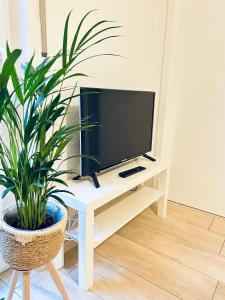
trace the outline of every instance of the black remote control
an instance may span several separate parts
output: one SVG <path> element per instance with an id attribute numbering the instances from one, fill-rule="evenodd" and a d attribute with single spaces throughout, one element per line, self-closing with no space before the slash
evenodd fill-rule
<path id="1" fill-rule="evenodd" d="M 146 169 L 145 167 L 139 166 L 134 168 L 133 168 L 119 173 L 119 176 L 123 178 L 125 178 L 132 175 L 142 171 Z"/>

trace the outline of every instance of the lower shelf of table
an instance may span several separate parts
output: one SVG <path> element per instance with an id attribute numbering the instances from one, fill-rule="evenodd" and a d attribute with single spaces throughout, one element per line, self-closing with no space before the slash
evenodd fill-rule
<path id="1" fill-rule="evenodd" d="M 144 186 L 138 190 L 133 192 L 129 192 L 127 196 L 121 200 L 102 210 L 95 216 L 95 242 L 94 246 L 96 247 L 126 224 L 145 209 L 150 205 L 159 199 L 164 195 L 163 191 L 155 189 L 145 186 Z"/>

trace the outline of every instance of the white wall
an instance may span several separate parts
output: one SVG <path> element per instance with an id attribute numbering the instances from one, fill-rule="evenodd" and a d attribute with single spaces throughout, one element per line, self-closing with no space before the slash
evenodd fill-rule
<path id="1" fill-rule="evenodd" d="M 5 57 L 5 48 L 6 40 L 9 40 L 10 42 L 9 25 L 8 4 L 7 0 L 1 0 L 0 3 L 0 50 L 4 55 Z M 0 272 L 1 272 L 6 269 L 6 264 L 5 264 L 0 255 Z M 1 196 L 1 191 L 3 190 L 0 186 L 0 210 L 2 205 Z M 0 127 L 0 135 L 3 136 L 4 136 L 4 131 L 2 127 Z"/>
<path id="2" fill-rule="evenodd" d="M 71 38 L 78 23 L 86 12 L 93 9 L 98 8 L 99 10 L 93 13 L 86 22 L 85 28 L 102 19 L 114 20 L 116 23 L 112 25 L 121 25 L 124 27 L 115 31 L 115 32 L 123 35 L 116 39 L 108 40 L 88 53 L 89 55 L 103 53 L 113 53 L 122 55 L 122 58 L 114 57 L 100 57 L 85 63 L 78 70 L 91 76 L 86 79 L 79 80 L 80 85 L 123 89 L 150 90 L 156 91 L 156 103 L 155 126 L 157 122 L 158 111 L 157 111 L 161 77 L 161 73 L 167 5 L 167 0 L 142 0 L 140 6 L 138 1 L 120 0 L 109 1 L 101 0 L 89 1 L 91 0 L 79 1 L 68 0 L 65 2 L 50 0 L 46 0 L 48 49 L 50 54 L 52 54 L 62 47 L 62 39 L 65 20 L 70 10 L 73 9 L 70 22 L 70 26 Z M 68 150 L 70 156 L 79 153 L 79 147 L 76 137 Z M 77 119 L 76 101 L 71 109 L 69 120 Z M 71 167 L 77 167 L 79 163 L 74 163 Z"/>
<path id="3" fill-rule="evenodd" d="M 176 37 L 177 44 L 176 53 L 176 62 L 173 68 L 177 69 L 176 80 L 174 87 L 174 98 L 176 98 L 176 116 L 171 177 L 170 199 L 182 203 L 214 213 L 225 216 L 225 83 L 225 36 L 224 32 L 225 24 L 225 1 L 221 0 L 184 0 L 182 3 L 179 30 Z M 167 131 L 169 134 L 169 127 Z"/>
<path id="4" fill-rule="evenodd" d="M 93 13 L 86 22 L 87 26 L 101 19 L 107 19 L 117 21 L 111 25 L 123 25 L 121 29 L 114 31 L 116 33 L 122 34 L 122 37 L 105 42 L 90 52 L 91 54 L 102 53 L 117 53 L 122 55 L 122 58 L 102 57 L 89 61 L 82 66 L 82 70 L 86 71 L 88 75 L 93 76 L 84 82 L 85 84 L 105 87 L 134 89 L 151 90 L 156 88 L 153 84 L 153 70 L 159 62 L 161 50 L 161 45 L 155 43 L 159 41 L 152 38 L 155 33 L 156 17 L 159 7 L 155 0 L 142 0 L 140 6 L 138 1 L 120 0 L 109 1 L 101 0 L 89 1 L 91 0 L 77 1 L 69 0 L 62 2 L 63 1 L 46 0 L 47 14 L 47 24 L 48 44 L 50 53 L 61 47 L 64 23 L 67 15 L 72 8 L 73 10 L 70 25 L 70 31 L 73 32 L 83 15 L 88 11 L 92 9 L 98 8 L 99 10 Z M 161 17 L 161 27 L 164 25 L 165 9 L 166 0 L 163 0 L 161 6 Z M 158 57 L 153 57 L 153 53 L 158 46 Z"/>
<path id="5" fill-rule="evenodd" d="M 35 61 L 39 62 L 40 58 L 40 37 L 39 14 L 39 8 L 38 1 L 34 0 L 8 0 L 9 21 L 9 25 L 11 38 L 11 42 L 10 44 L 12 48 L 19 48 L 23 50 L 22 52 L 21 59 L 23 62 L 28 60 L 32 56 L 35 51 L 37 60 Z"/>
<path id="6" fill-rule="evenodd" d="M 9 22 L 9 15 L 8 4 L 7 0 L 4 0 L 0 1 L 0 50 L 2 54 L 2 65 L 6 56 L 6 44 L 7 40 L 10 44 L 11 39 L 10 33 Z M 7 135 L 5 133 L 5 128 L 2 124 L 0 127 L 0 135 L 6 140 L 8 139 Z M 0 185 L 0 209 L 2 205 L 1 196 L 1 192 L 3 189 Z M 0 70 L 1 68 L 3 66 L 0 66 Z"/>
<path id="7" fill-rule="evenodd" d="M 7 0 L 1 0 L 0 3 L 0 50 L 1 52 L 5 52 L 5 47 L 7 39 L 8 40 L 10 40 L 9 29 L 9 23 L 8 4 Z"/>

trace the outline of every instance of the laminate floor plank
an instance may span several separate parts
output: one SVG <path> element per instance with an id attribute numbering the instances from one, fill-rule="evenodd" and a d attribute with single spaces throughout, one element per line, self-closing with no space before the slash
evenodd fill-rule
<path id="1" fill-rule="evenodd" d="M 148 249 L 152 250 L 172 259 L 177 262 L 186 266 L 218 281 L 221 281 L 225 283 L 225 257 L 221 257 L 221 255 L 213 254 L 205 251 L 190 247 L 178 241 L 172 237 L 166 237 L 157 232 L 147 229 L 141 225 L 138 224 L 138 222 L 131 222 L 122 228 L 118 233 L 119 235 L 147 248 Z"/>
<path id="2" fill-rule="evenodd" d="M 180 204 L 170 201 L 168 201 L 168 212 L 167 217 L 184 222 L 191 225 L 195 225 L 196 227 L 208 230 L 213 221 L 215 217 L 215 216 L 206 212 L 196 209 Z"/>
<path id="3" fill-rule="evenodd" d="M 180 299 L 175 296 L 169 293 L 157 286 L 147 281 L 133 273 L 126 268 L 114 263 L 107 259 L 96 253 L 95 252 L 94 277 L 94 285 L 90 291 L 97 295 L 102 299 L 109 300 L 147 300 L 151 299 L 158 300 L 175 300 Z M 72 249 L 66 256 L 65 260 L 66 264 L 66 268 L 64 270 L 73 280 L 77 281 L 78 273 L 76 268 L 71 271 L 72 267 L 77 256 L 76 249 Z"/>
<path id="4" fill-rule="evenodd" d="M 214 232 L 224 237 L 225 239 L 225 218 L 219 217 L 215 217 L 215 218 L 210 228 L 210 231 L 213 232 Z"/>
<path id="5" fill-rule="evenodd" d="M 9 288 L 5 283 L 0 280 L 0 299 L 5 299 L 7 295 L 8 291 L 8 287 Z M 21 298 L 16 294 L 15 293 L 12 300 L 21 300 Z"/>
<path id="6" fill-rule="evenodd" d="M 225 241 L 221 249 L 220 254 L 222 256 L 225 258 Z"/>
<path id="7" fill-rule="evenodd" d="M 179 299 L 174 295 L 170 294 L 164 290 L 157 286 L 131 272 L 127 269 L 123 267 L 108 260 L 100 255 L 96 253 L 95 258 L 95 272 L 96 276 L 95 283 L 93 290 L 97 294 L 104 299 L 131 300 L 146 300 L 150 299 L 159 300 L 172 300 Z M 106 293 L 102 294 L 103 287 L 102 280 L 104 280 L 104 284 L 106 289 Z M 105 286 L 105 281 L 108 284 Z"/>
<path id="8" fill-rule="evenodd" d="M 40 271 L 31 278 L 31 300 L 62 300 L 62 297 L 59 292 L 48 271 L 45 270 Z M 84 300 L 98 300 L 101 299 L 90 291 L 86 292 L 80 289 L 75 281 L 62 271 L 58 271 L 61 279 L 67 292 L 69 297 L 71 300 L 75 299 Z M 23 286 L 21 286 L 16 289 L 17 294 L 22 297 L 23 293 Z"/>
<path id="9" fill-rule="evenodd" d="M 201 250 L 207 251 L 214 254 L 219 254 L 220 251 L 224 242 L 224 238 L 222 236 L 210 231 L 202 229 L 192 225 L 169 218 L 170 217 L 161 218 L 155 215 L 155 213 L 149 208 L 147 208 L 133 220 L 134 226 L 137 223 L 144 228 L 151 230 L 169 238 L 171 237 L 184 244 L 191 247 Z"/>
<path id="10" fill-rule="evenodd" d="M 213 299 L 214 300 L 224 300 L 225 298 L 225 284 L 220 282 L 219 282 L 216 289 Z"/>
<path id="11" fill-rule="evenodd" d="M 205 299 L 203 300 L 211 299 L 215 290 L 217 283 L 217 281 L 184 266 L 171 259 L 137 244 L 118 235 L 113 235 L 104 243 L 99 246 L 96 250 L 97 253 L 110 260 L 114 263 L 118 264 L 128 269 L 137 275 L 167 291 L 168 292 L 182 299 L 189 300 Z"/>
<path id="12" fill-rule="evenodd" d="M 6 284 L 9 286 L 10 284 L 11 279 L 13 271 L 10 269 L 7 270 L 0 274 L 0 280 L 1 280 Z M 19 287 L 23 282 L 23 274 L 21 273 L 20 272 L 19 276 L 16 286 L 17 287 Z M 31 277 L 35 275 L 38 271 L 39 270 L 33 270 L 30 274 Z"/>

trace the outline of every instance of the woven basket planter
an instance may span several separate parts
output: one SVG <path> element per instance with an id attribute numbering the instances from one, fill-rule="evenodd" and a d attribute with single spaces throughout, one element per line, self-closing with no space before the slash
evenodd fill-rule
<path id="1" fill-rule="evenodd" d="M 58 253 L 63 242 L 67 219 L 67 210 L 60 204 L 54 201 L 49 201 L 47 207 L 47 212 L 54 217 L 57 223 L 45 229 L 32 231 L 17 229 L 7 224 L 5 220 L 7 216 L 14 213 L 15 216 L 16 206 L 3 210 L 0 216 L 0 251 L 4 260 L 12 269 L 20 271 L 29 271 L 40 267 L 50 262 Z"/>

